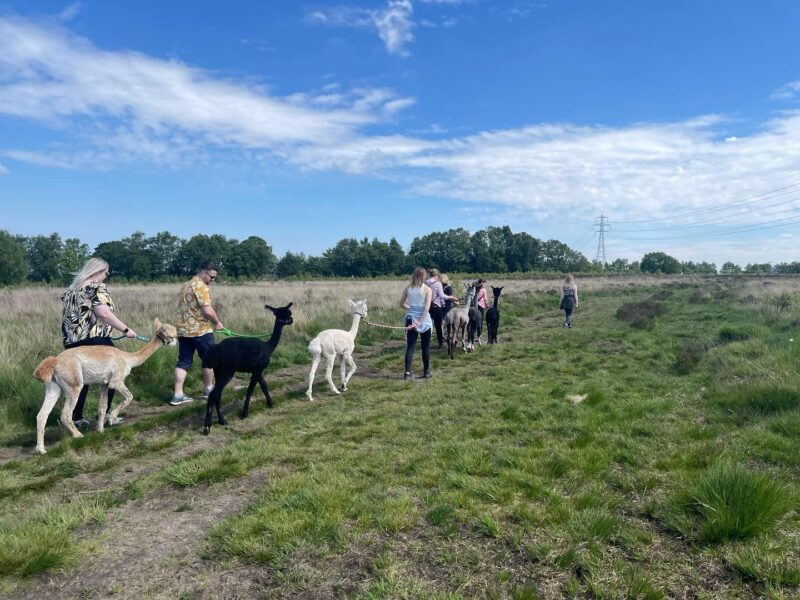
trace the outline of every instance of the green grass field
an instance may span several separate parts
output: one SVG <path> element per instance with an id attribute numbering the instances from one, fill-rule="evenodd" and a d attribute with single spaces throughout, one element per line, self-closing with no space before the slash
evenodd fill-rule
<path id="1" fill-rule="evenodd" d="M 797 598 L 800 590 L 800 338 L 792 342 L 800 323 L 800 295 L 721 279 L 701 286 L 676 284 L 582 292 L 573 330 L 562 329 L 557 295 L 504 289 L 500 344 L 452 359 L 434 349 L 433 380 L 402 382 L 402 338 L 373 330 L 357 340 L 355 358 L 359 368 L 346 394 L 333 398 L 318 373 L 314 404 L 305 401 L 306 337 L 295 331 L 267 376 L 277 405 L 270 411 L 257 394 L 248 420 L 238 418 L 242 392 L 226 391 L 230 425 L 201 436 L 200 404 L 175 410 L 155 396 L 174 357 L 165 354 L 130 377 L 137 398 L 127 425 L 69 440 L 51 418 L 45 457 L 31 456 L 35 413 L 26 397 L 41 394 L 40 385 L 9 376 L 22 391 L 18 414 L 31 418 L 28 429 L 16 426 L 0 430 L 4 451 L 0 472 L 0 592 L 10 597 L 216 598 L 235 591 L 245 598 L 438 598 Z"/>

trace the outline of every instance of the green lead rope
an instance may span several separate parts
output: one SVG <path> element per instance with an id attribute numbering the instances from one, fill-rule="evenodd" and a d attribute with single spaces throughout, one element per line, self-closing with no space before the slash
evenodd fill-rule
<path id="1" fill-rule="evenodd" d="M 270 333 L 257 335 L 249 335 L 236 333 L 225 327 L 217 331 L 223 334 L 230 337 L 245 338 L 263 338 L 268 337 L 271 335 Z"/>

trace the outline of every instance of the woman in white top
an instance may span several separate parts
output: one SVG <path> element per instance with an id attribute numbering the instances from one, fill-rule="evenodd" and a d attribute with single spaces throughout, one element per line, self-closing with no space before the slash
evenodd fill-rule
<path id="1" fill-rule="evenodd" d="M 424 284 L 427 272 L 424 268 L 419 267 L 414 270 L 409 284 L 405 289 L 399 303 L 402 308 L 407 309 L 404 320 L 406 328 L 407 346 L 405 357 L 404 379 L 411 379 L 411 366 L 416 346 L 417 337 L 421 338 L 423 366 L 423 377 L 429 379 L 431 375 L 429 365 L 431 335 L 432 331 L 432 321 L 429 313 L 432 299 L 432 289 Z"/>

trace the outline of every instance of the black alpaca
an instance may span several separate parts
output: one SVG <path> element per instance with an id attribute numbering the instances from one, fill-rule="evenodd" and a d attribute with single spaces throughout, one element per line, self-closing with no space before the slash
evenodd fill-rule
<path id="1" fill-rule="evenodd" d="M 268 406 L 272 407 L 273 403 L 263 374 L 269 364 L 272 354 L 279 343 L 283 327 L 293 323 L 290 302 L 286 307 L 275 308 L 265 305 L 276 316 L 272 336 L 265 342 L 252 338 L 239 337 L 226 339 L 208 350 L 203 359 L 203 367 L 214 369 L 215 385 L 208 398 L 204 426 L 204 435 L 210 432 L 213 408 L 216 407 L 219 424 L 224 425 L 226 423 L 221 410 L 221 396 L 224 389 L 237 372 L 246 372 L 251 374 L 242 413 L 242 419 L 248 416 L 250 400 L 257 382 L 265 396 Z"/>
<path id="2" fill-rule="evenodd" d="M 492 290 L 494 297 L 493 306 L 488 309 L 486 316 L 488 335 L 488 343 L 493 344 L 497 343 L 497 334 L 500 320 L 499 303 L 499 298 L 503 287 L 496 287 L 492 286 Z"/>
<path id="3" fill-rule="evenodd" d="M 474 343 L 477 338 L 480 345 L 481 343 L 480 338 L 482 334 L 483 322 L 483 315 L 480 310 L 475 306 L 470 306 L 468 313 L 469 321 L 467 329 L 468 335 L 468 351 L 474 351 Z"/>

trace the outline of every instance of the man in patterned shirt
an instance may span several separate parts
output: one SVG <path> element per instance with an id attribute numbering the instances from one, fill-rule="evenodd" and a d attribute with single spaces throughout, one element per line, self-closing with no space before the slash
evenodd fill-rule
<path id="1" fill-rule="evenodd" d="M 176 406 L 194 400 L 184 393 L 183 386 L 195 352 L 202 359 L 206 351 L 215 344 L 213 331 L 225 328 L 211 305 L 210 292 L 208 286 L 216 277 L 218 273 L 217 263 L 206 261 L 199 266 L 197 275 L 183 285 L 178 296 L 178 309 L 176 325 L 179 345 L 179 354 L 174 377 L 174 395 L 170 401 L 171 405 Z M 213 386 L 213 371 L 209 369 L 202 369 L 203 387 L 203 397 L 207 398 Z"/>

